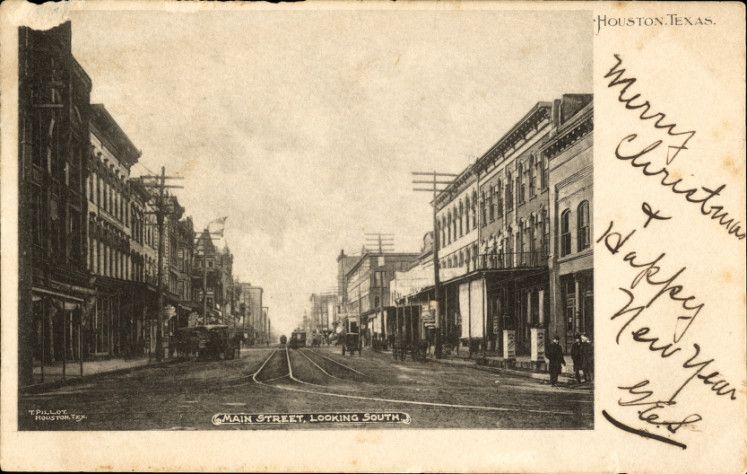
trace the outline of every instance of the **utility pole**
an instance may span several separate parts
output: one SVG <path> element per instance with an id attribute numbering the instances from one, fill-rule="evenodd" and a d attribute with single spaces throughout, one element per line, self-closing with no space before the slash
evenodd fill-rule
<path id="1" fill-rule="evenodd" d="M 167 179 L 183 179 L 182 177 L 170 176 L 166 176 L 165 171 L 165 167 L 161 166 L 161 175 L 149 175 L 141 176 L 144 185 L 149 189 L 155 188 L 157 191 L 154 214 L 156 214 L 159 237 L 158 246 L 158 266 L 157 273 L 158 277 L 157 288 L 157 299 L 158 303 L 157 314 L 156 343 L 156 360 L 160 362 L 163 358 L 163 334 L 164 286 L 164 280 L 163 261 L 165 249 L 164 235 L 165 231 L 165 217 L 175 212 L 166 201 L 167 194 L 166 189 L 171 188 L 183 188 L 183 186 L 169 185 L 165 184 Z"/>
<path id="2" fill-rule="evenodd" d="M 412 183 L 416 185 L 431 184 L 431 188 L 425 188 L 417 187 L 412 189 L 416 192 L 432 192 L 433 225 L 433 257 L 434 279 L 434 296 L 436 303 L 436 313 L 435 322 L 436 326 L 435 339 L 435 358 L 441 358 L 442 354 L 442 339 L 441 330 L 443 326 L 442 318 L 443 314 L 440 302 L 440 268 L 438 250 L 439 252 L 439 235 L 437 221 L 437 210 L 436 197 L 453 183 L 458 174 L 433 172 L 411 172 L 414 177 L 428 177 L 432 178 L 428 180 L 418 179 L 413 179 Z"/>
<path id="3" fill-rule="evenodd" d="M 377 232 L 379 233 L 366 233 L 365 236 L 366 243 L 365 244 L 366 248 L 372 245 L 378 248 L 379 258 L 383 258 L 384 252 L 393 252 L 394 248 L 394 234 Z M 378 310 L 382 320 L 382 330 L 385 342 L 386 340 L 386 318 L 384 314 L 384 276 L 385 270 L 379 269 L 378 260 L 376 266 L 379 279 L 378 283 L 379 291 L 379 304 Z"/>

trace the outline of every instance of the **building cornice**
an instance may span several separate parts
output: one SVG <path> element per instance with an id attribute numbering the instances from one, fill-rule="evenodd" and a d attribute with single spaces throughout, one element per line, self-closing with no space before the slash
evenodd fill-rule
<path id="1" fill-rule="evenodd" d="M 541 152 L 549 158 L 553 158 L 579 141 L 579 140 L 593 131 L 593 102 L 586 106 L 567 122 L 560 127 L 555 134 L 542 148 Z"/>

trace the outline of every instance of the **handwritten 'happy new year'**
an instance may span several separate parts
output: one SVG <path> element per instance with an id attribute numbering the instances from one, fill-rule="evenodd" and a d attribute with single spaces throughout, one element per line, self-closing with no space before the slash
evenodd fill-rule
<path id="1" fill-rule="evenodd" d="M 616 335 L 616 343 L 620 344 L 622 335 L 630 335 L 632 341 L 645 345 L 650 352 L 661 359 L 680 358 L 677 365 L 682 373 L 682 383 L 668 396 L 657 396 L 651 388 L 649 379 L 619 386 L 625 396 L 618 401 L 618 406 L 637 408 L 638 420 L 651 427 L 664 428 L 672 435 L 685 426 L 691 426 L 703 419 L 699 413 L 672 415 L 671 408 L 677 404 L 677 397 L 689 383 L 696 379 L 709 388 L 712 395 L 732 401 L 736 400 L 736 389 L 716 368 L 716 359 L 701 355 L 701 346 L 697 343 L 685 344 L 682 340 L 706 304 L 688 290 L 680 280 L 687 269 L 685 265 L 673 271 L 666 271 L 667 254 L 661 251 L 658 256 L 644 257 L 634 246 L 634 235 L 648 228 L 649 223 L 670 220 L 661 211 L 644 202 L 641 208 L 645 217 L 643 228 L 621 231 L 612 220 L 595 243 L 603 245 L 610 254 L 622 256 L 622 262 L 638 272 L 626 287 L 618 288 L 625 295 L 625 304 L 610 317 L 613 322 L 623 321 Z M 666 166 L 656 167 L 652 164 L 653 159 L 646 156 L 656 150 L 667 140 L 666 165 L 671 163 L 695 135 L 695 130 L 682 130 L 675 122 L 665 123 L 667 116 L 662 112 L 651 113 L 652 104 L 630 89 L 638 79 L 626 75 L 626 69 L 622 68 L 622 58 L 616 54 L 615 63 L 605 75 L 610 89 L 620 87 L 617 99 L 626 109 L 638 112 L 638 119 L 643 123 L 651 123 L 655 130 L 665 132 L 664 139 L 642 146 L 635 143 L 638 137 L 637 133 L 629 133 L 620 141 L 615 151 L 616 159 L 637 168 L 647 177 L 660 177 L 659 184 L 674 193 L 683 196 L 687 202 L 697 204 L 702 215 L 716 221 L 731 235 L 740 240 L 746 238 L 741 223 L 728 215 L 722 205 L 714 204 L 713 200 L 726 188 L 725 184 L 713 187 L 693 187 L 682 185 L 682 179 L 672 179 Z M 670 301 L 678 306 L 672 336 L 655 334 L 652 328 L 636 321 L 658 301 Z M 624 431 L 686 449 L 686 445 L 678 440 L 624 424 L 603 409 L 602 414 L 614 426 Z M 653 296 L 638 300 L 632 290 L 644 287 L 654 291 Z"/>

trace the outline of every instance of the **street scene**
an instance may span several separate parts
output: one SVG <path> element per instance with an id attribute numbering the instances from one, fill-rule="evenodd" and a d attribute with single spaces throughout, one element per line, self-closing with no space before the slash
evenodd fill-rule
<path id="1" fill-rule="evenodd" d="M 394 361 L 382 354 L 346 357 L 328 348 L 289 350 L 284 346 L 265 349 L 246 349 L 238 360 L 206 362 L 200 365 L 181 363 L 97 378 L 83 384 L 72 385 L 24 397 L 19 422 L 23 428 L 35 430 L 61 429 L 80 430 L 214 429 L 211 418 L 216 413 L 256 413 L 279 414 L 314 413 L 377 413 L 391 411 L 408 413 L 411 423 L 381 426 L 415 428 L 459 428 L 466 424 L 474 428 L 543 429 L 550 425 L 557 429 L 579 429 L 592 427 L 592 393 L 584 388 L 559 390 L 522 375 L 438 363 L 426 364 Z M 219 429 L 282 428 L 288 424 L 222 425 Z M 293 423 L 293 428 L 341 427 L 340 423 Z M 59 419 L 63 409 L 65 415 L 85 415 L 85 419 L 37 421 L 56 413 Z M 364 424 L 348 423 L 352 427 L 364 427 Z"/>
<path id="2" fill-rule="evenodd" d="M 592 429 L 594 425 L 593 96 L 591 92 L 591 35 L 584 12 L 467 12 L 455 16 L 422 11 L 393 19 L 382 12 L 354 12 L 347 23 L 313 11 L 302 21 L 288 12 L 241 15 L 215 11 L 197 22 L 164 14 L 84 12 L 48 29 L 19 27 L 19 202 L 18 425 L 21 430 L 157 430 L 423 428 Z M 484 40 L 496 27 L 512 33 L 485 46 Z M 139 41 L 150 34 L 159 37 L 159 48 Z M 313 35 L 330 27 L 336 34 Z M 209 46 L 197 38 L 214 38 Z"/>

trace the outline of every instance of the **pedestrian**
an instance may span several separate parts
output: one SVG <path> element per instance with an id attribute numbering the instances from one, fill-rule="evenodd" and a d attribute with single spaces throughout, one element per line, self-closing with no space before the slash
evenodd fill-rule
<path id="1" fill-rule="evenodd" d="M 583 344 L 581 339 L 581 335 L 577 334 L 576 333 L 574 342 L 571 348 L 571 356 L 572 358 L 575 376 L 577 383 L 581 383 L 581 373 L 583 366 Z"/>
<path id="2" fill-rule="evenodd" d="M 546 356 L 549 362 L 548 366 L 550 377 L 550 382 L 553 387 L 557 386 L 558 375 L 561 373 L 561 366 L 565 366 L 565 362 L 563 354 L 563 350 L 559 343 L 559 336 L 554 336 L 551 344 L 547 347 Z"/>
<path id="3" fill-rule="evenodd" d="M 584 379 L 585 382 L 589 382 L 593 381 L 594 360 L 594 356 L 593 345 L 590 339 L 587 335 L 583 334 L 581 337 L 582 343 L 582 359 Z"/>

